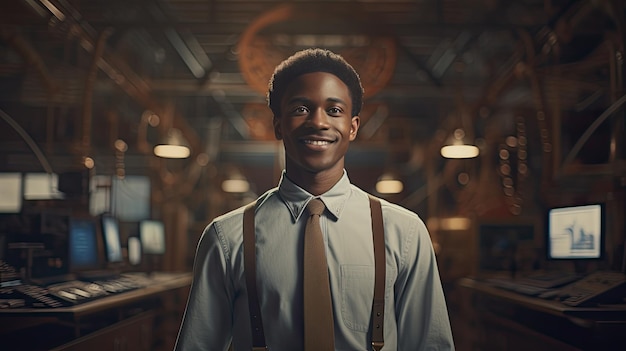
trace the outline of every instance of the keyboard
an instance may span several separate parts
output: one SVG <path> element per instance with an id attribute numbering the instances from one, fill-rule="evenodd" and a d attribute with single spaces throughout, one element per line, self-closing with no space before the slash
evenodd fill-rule
<path id="1" fill-rule="evenodd" d="M 0 287 L 6 287 L 21 284 L 21 277 L 19 273 L 15 268 L 4 261 L 0 259 Z"/>
<path id="2" fill-rule="evenodd" d="M 588 306 L 600 304 L 621 304 L 626 303 L 626 275 L 618 272 L 607 272 L 599 271 L 587 275 L 565 276 L 561 281 L 557 278 L 545 280 L 550 283 L 544 285 L 549 286 L 553 285 L 555 281 L 559 281 L 558 287 L 552 287 L 548 288 L 526 284 L 530 280 L 526 278 L 514 279 L 503 277 L 486 279 L 485 282 L 494 287 L 528 296 L 549 300 L 559 301 L 565 305 L 572 306 Z M 573 281 L 563 284 L 568 279 L 573 279 Z"/>
<path id="3" fill-rule="evenodd" d="M 506 278 L 493 278 L 485 280 L 487 283 L 495 287 L 506 290 L 529 296 L 538 296 L 550 290 L 550 289 L 530 285 L 522 284 L 515 280 Z"/>
<path id="4" fill-rule="evenodd" d="M 62 307 L 67 305 L 64 301 L 50 295 L 48 289 L 37 285 L 25 284 L 22 284 L 10 287 L 0 288 L 0 301 L 2 301 L 1 307 L 4 308 L 32 307 L 39 308 L 39 307 L 48 308 Z"/>
<path id="5" fill-rule="evenodd" d="M 9 287 L 0 287 L 0 308 L 18 308 L 22 307 L 39 308 L 53 308 L 77 305 L 104 297 L 133 290 L 149 285 L 147 280 L 139 280 L 133 277 L 123 277 L 90 282 L 86 281 L 74 280 L 66 281 L 49 285 L 21 284 Z"/>
<path id="6" fill-rule="evenodd" d="M 569 272 L 551 271 L 544 271 L 542 272 L 532 273 L 519 278 L 517 283 L 541 288 L 550 289 L 560 287 L 572 283 L 581 279 L 584 275 Z"/>
<path id="7" fill-rule="evenodd" d="M 626 303 L 626 275 L 620 272 L 599 271 L 590 274 L 583 278 L 563 288 L 558 295 L 563 304 L 571 306 L 585 306 L 597 304 L 622 304 Z"/>
<path id="8" fill-rule="evenodd" d="M 103 287 L 97 284 L 81 281 L 73 280 L 47 286 L 48 293 L 70 304 L 77 304 L 93 300 L 105 296 L 109 294 Z"/>
<path id="9" fill-rule="evenodd" d="M 91 283 L 101 286 L 106 292 L 113 294 L 116 293 L 120 293 L 140 288 L 147 286 L 144 282 L 127 276 L 120 276 L 115 278 L 100 280 L 96 280 Z"/>

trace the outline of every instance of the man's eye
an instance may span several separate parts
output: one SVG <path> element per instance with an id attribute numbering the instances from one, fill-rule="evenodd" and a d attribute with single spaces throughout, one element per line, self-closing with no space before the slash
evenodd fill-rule
<path id="1" fill-rule="evenodd" d="M 292 114 L 296 115 L 300 115 L 308 113 L 308 108 L 307 108 L 304 106 L 298 106 L 292 110 Z"/>
<path id="2" fill-rule="evenodd" d="M 330 107 L 332 108 L 328 109 L 328 113 L 331 115 L 338 115 L 342 113 L 343 111 L 343 110 L 337 107 Z"/>

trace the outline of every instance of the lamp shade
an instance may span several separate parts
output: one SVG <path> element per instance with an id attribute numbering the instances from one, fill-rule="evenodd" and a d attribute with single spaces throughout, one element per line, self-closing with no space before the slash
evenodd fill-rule
<path id="1" fill-rule="evenodd" d="M 453 145 L 447 145 L 442 147 L 440 151 L 442 156 L 446 158 L 458 159 L 469 158 L 473 158 L 479 156 L 479 150 L 477 146 L 464 144 L 455 144 Z"/>
<path id="2" fill-rule="evenodd" d="M 229 172 L 228 178 L 223 181 L 221 185 L 223 191 L 227 193 L 246 193 L 250 188 L 250 184 L 245 177 L 239 170 L 233 170 Z"/>
<path id="3" fill-rule="evenodd" d="M 247 192 L 250 188 L 249 182 L 247 180 L 243 179 L 227 179 L 223 181 L 221 186 L 223 191 L 229 193 L 243 193 Z"/>
<path id="4" fill-rule="evenodd" d="M 381 194 L 397 194 L 403 191 L 403 182 L 389 173 L 384 173 L 378 180 L 376 184 L 376 191 Z"/>
<path id="5" fill-rule="evenodd" d="M 190 153 L 190 149 L 187 142 L 179 129 L 173 128 L 168 131 L 167 135 L 163 141 L 159 144 L 155 146 L 153 151 L 155 155 L 164 158 L 176 158 L 180 159 L 189 157 Z"/>
<path id="6" fill-rule="evenodd" d="M 473 158 L 479 156 L 479 149 L 477 146 L 468 144 L 464 142 L 465 134 L 463 130 L 459 128 L 454 131 L 453 137 L 451 141 L 446 145 L 441 148 L 440 152 L 443 157 L 447 158 L 456 159 Z"/>

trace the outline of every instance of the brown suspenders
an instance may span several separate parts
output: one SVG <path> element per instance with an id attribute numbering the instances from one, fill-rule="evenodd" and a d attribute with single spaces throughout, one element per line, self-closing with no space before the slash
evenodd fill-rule
<path id="1" fill-rule="evenodd" d="M 373 196 L 369 195 L 372 224 L 375 265 L 375 282 L 370 329 L 371 333 L 373 351 L 380 351 L 384 344 L 384 313 L 386 268 L 384 231 L 381 205 L 380 200 Z M 267 350 L 259 304 L 256 280 L 256 263 L 255 240 L 254 212 L 256 201 L 246 206 L 244 212 L 243 233 L 244 255 L 244 265 L 248 295 L 248 301 L 252 334 L 252 351 L 258 351 Z"/>
<path id="2" fill-rule="evenodd" d="M 372 221 L 373 242 L 375 265 L 375 284 L 372 311 L 371 323 L 370 327 L 372 338 L 372 347 L 374 351 L 380 351 L 384 344 L 384 336 L 383 332 L 384 320 L 385 288 L 386 274 L 385 241 L 381 204 L 379 199 L 369 195 Z"/>
<path id="3" fill-rule="evenodd" d="M 263 326 L 258 299 L 256 280 L 256 262 L 255 239 L 254 212 L 256 201 L 247 205 L 244 212 L 243 233 L 244 255 L 244 267 L 246 279 L 246 285 L 248 293 L 248 303 L 250 314 L 250 319 L 253 343 L 252 351 L 258 351 L 267 350 L 264 334 Z"/>

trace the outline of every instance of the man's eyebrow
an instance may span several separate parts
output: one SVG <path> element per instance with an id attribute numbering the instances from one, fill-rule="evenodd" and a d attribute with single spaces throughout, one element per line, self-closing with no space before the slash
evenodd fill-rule
<path id="1" fill-rule="evenodd" d="M 289 105 L 297 103 L 304 103 L 302 104 L 310 103 L 312 100 L 308 98 L 304 97 L 296 96 L 285 102 Z M 326 99 L 326 102 L 328 102 L 340 104 L 347 105 L 346 101 L 340 98 L 338 98 L 330 97 Z"/>
<path id="2" fill-rule="evenodd" d="M 300 103 L 306 103 L 311 101 L 311 100 L 305 97 L 300 97 L 297 96 L 293 97 L 286 102 L 287 104 Z"/>
<path id="3" fill-rule="evenodd" d="M 342 99 L 338 98 L 334 98 L 330 97 L 332 98 L 327 98 L 327 100 L 325 101 L 331 102 L 347 105 L 347 103 Z"/>

